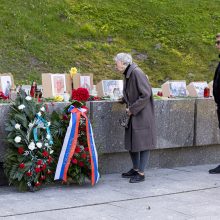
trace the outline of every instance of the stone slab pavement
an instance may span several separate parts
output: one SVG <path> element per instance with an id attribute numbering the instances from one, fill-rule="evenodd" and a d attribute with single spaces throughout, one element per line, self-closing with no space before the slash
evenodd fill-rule
<path id="1" fill-rule="evenodd" d="M 138 184 L 130 184 L 127 179 L 122 179 L 119 174 L 104 175 L 96 186 L 92 187 L 88 184 L 82 186 L 70 185 L 56 185 L 44 187 L 43 189 L 34 193 L 29 192 L 23 193 L 19 193 L 14 187 L 0 187 L 0 219 L 33 220 L 51 220 L 55 219 L 70 220 L 122 220 L 126 219 L 131 220 L 144 220 L 148 219 L 159 220 L 180 220 L 184 219 L 197 220 L 220 220 L 220 174 L 212 175 L 208 174 L 208 170 L 216 166 L 216 164 L 211 165 L 194 166 L 186 167 L 181 167 L 170 169 L 150 169 L 146 171 L 146 181 Z"/>

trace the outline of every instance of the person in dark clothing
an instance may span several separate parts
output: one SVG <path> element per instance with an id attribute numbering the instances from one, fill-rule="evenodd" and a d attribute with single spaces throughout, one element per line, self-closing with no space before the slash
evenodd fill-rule
<path id="1" fill-rule="evenodd" d="M 130 54 L 124 53 L 119 53 L 115 58 L 116 66 L 117 70 L 124 74 L 124 78 L 123 99 L 126 104 L 127 109 L 126 110 L 128 115 L 130 115 L 130 119 L 127 128 L 125 128 L 125 146 L 126 150 L 128 150 L 133 164 L 133 168 L 129 171 L 122 174 L 122 178 L 130 178 L 130 183 L 137 183 L 145 180 L 144 172 L 149 156 L 149 150 L 155 148 L 156 144 L 155 120 L 154 111 L 154 103 L 152 91 L 151 86 L 146 76 L 140 68 L 136 64 L 132 62 L 132 58 Z"/>
<path id="2" fill-rule="evenodd" d="M 216 69 L 213 81 L 213 93 L 214 99 L 216 103 L 217 107 L 217 112 L 219 127 L 220 129 L 220 61 Z M 219 32 L 216 36 L 216 47 L 219 51 L 220 53 L 220 34 Z M 220 165 L 215 168 L 210 170 L 209 171 L 210 174 L 215 174 L 220 173 Z M 220 59 L 220 54 L 219 57 Z"/>

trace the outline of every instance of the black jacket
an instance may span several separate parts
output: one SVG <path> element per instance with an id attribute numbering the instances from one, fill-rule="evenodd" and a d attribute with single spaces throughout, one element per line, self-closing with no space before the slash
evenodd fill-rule
<path id="1" fill-rule="evenodd" d="M 219 104 L 220 104 L 220 61 L 216 69 L 213 81 L 213 95 L 216 103 Z"/>

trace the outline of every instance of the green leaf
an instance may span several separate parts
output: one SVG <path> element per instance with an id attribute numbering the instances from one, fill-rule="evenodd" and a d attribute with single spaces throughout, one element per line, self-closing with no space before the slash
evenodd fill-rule
<path id="1" fill-rule="evenodd" d="M 28 125 L 27 119 L 24 115 L 20 114 L 15 114 L 14 117 L 18 123 L 19 121 L 21 125 L 22 124 L 26 129 Z"/>

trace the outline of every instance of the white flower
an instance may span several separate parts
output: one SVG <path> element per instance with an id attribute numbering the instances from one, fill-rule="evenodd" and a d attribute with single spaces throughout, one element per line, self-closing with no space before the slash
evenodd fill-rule
<path id="1" fill-rule="evenodd" d="M 41 112 L 38 112 L 37 115 L 40 116 L 42 115 Z"/>
<path id="2" fill-rule="evenodd" d="M 35 149 L 35 143 L 33 142 L 31 142 L 28 147 L 31 151 Z"/>
<path id="3" fill-rule="evenodd" d="M 48 143 L 45 143 L 46 148 L 48 145 L 49 147 Z"/>
<path id="4" fill-rule="evenodd" d="M 25 96 L 27 97 L 25 98 L 28 102 L 29 101 L 33 99 L 29 96 Z"/>
<path id="5" fill-rule="evenodd" d="M 19 105 L 18 108 L 19 110 L 23 110 L 25 107 L 25 105 L 23 104 L 21 105 Z"/>
<path id="6" fill-rule="evenodd" d="M 16 136 L 14 140 L 16 143 L 20 143 L 21 141 L 21 137 L 20 136 Z"/>
<path id="7" fill-rule="evenodd" d="M 31 123 L 30 122 L 28 126 L 29 128 L 34 126 L 33 125 L 32 123 Z"/>
<path id="8" fill-rule="evenodd" d="M 51 124 L 51 122 L 47 122 L 48 128 Z"/>
<path id="9" fill-rule="evenodd" d="M 42 148 L 42 143 L 41 142 L 37 142 L 36 144 L 38 148 Z"/>
<path id="10" fill-rule="evenodd" d="M 49 134 L 45 137 L 49 140 L 50 140 L 51 136 Z"/>
<path id="11" fill-rule="evenodd" d="M 21 130 L 20 129 L 21 125 L 17 123 L 16 125 L 15 123 L 15 129 Z"/>
<path id="12" fill-rule="evenodd" d="M 50 150 L 50 154 L 53 154 L 54 150 Z"/>
<path id="13" fill-rule="evenodd" d="M 45 107 L 44 106 L 39 109 L 43 112 L 45 112 Z"/>

